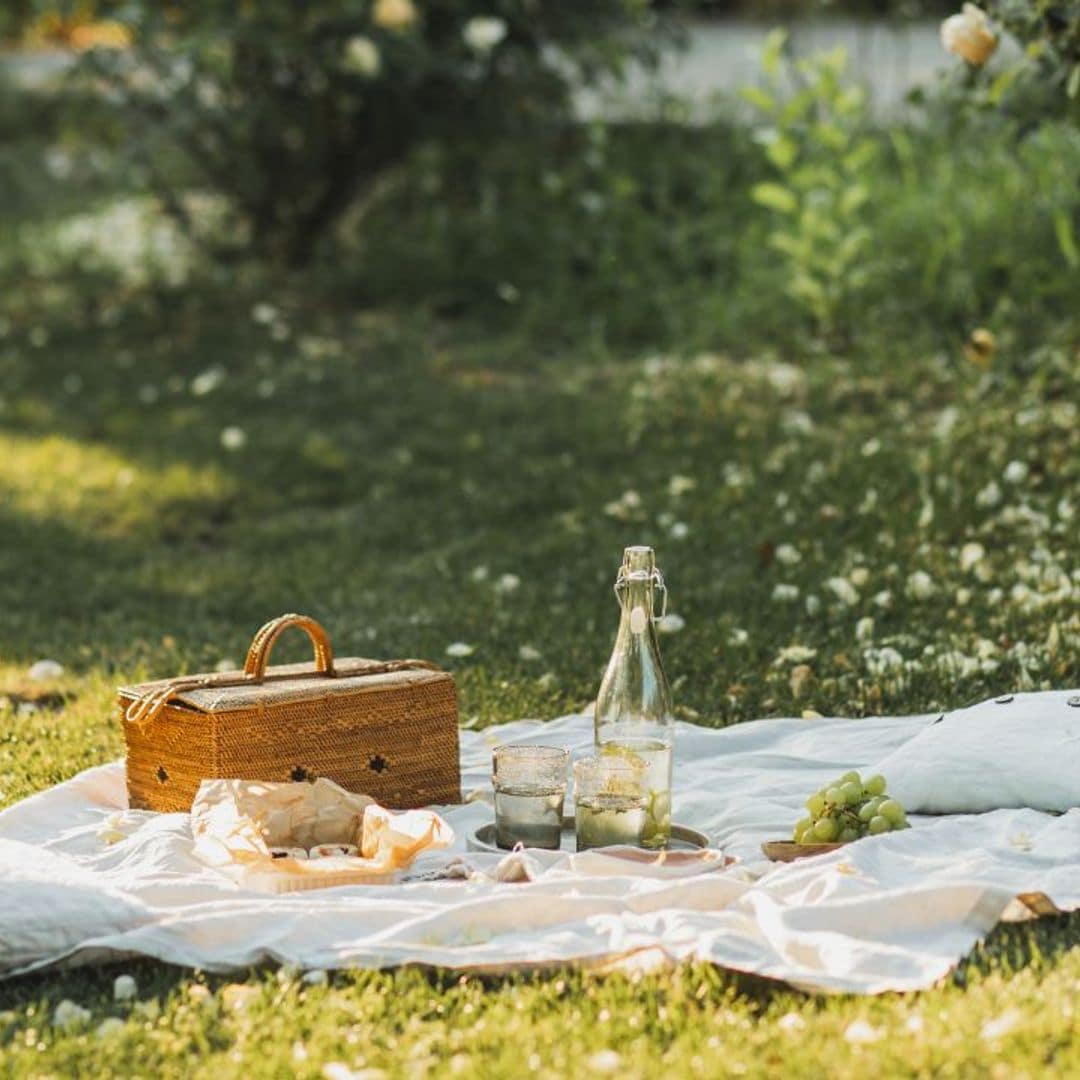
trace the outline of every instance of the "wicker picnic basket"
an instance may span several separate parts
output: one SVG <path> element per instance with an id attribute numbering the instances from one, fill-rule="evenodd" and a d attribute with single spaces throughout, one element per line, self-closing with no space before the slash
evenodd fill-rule
<path id="1" fill-rule="evenodd" d="M 328 634 L 318 622 L 303 615 L 287 614 L 267 623 L 255 634 L 243 671 L 194 675 L 119 688 L 118 695 L 127 748 L 127 780 L 130 807 L 168 812 L 189 810 L 202 779 L 231 778 L 272 781 L 305 780 L 326 777 L 350 791 L 364 793 L 391 809 L 460 802 L 460 780 L 456 694 L 452 675 L 421 660 L 334 659 Z M 304 630 L 314 644 L 315 663 L 268 667 L 269 654 L 282 633 L 292 626 Z"/>

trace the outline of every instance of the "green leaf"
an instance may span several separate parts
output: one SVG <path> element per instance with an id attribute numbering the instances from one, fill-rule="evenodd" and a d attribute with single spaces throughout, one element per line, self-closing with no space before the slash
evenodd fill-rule
<path id="1" fill-rule="evenodd" d="M 803 118 L 813 108 L 816 99 L 813 91 L 808 88 L 804 88 L 792 96 L 785 104 L 780 115 L 780 123 L 785 126 L 789 125 Z"/>
<path id="2" fill-rule="evenodd" d="M 779 72 L 785 47 L 787 42 L 788 35 L 786 30 L 778 27 L 770 31 L 766 37 L 762 53 L 762 68 L 769 77 L 775 79 Z"/>
<path id="3" fill-rule="evenodd" d="M 834 103 L 836 114 L 848 117 L 854 116 L 862 112 L 865 102 L 866 94 L 862 87 L 857 85 L 848 87 L 838 94 Z"/>
<path id="4" fill-rule="evenodd" d="M 751 190 L 751 197 L 758 204 L 781 213 L 794 213 L 798 208 L 798 200 L 794 193 L 782 185 L 774 182 L 762 182 L 753 186 Z"/>
<path id="5" fill-rule="evenodd" d="M 784 135 L 778 135 L 766 145 L 766 154 L 771 163 L 784 173 L 793 165 L 798 154 L 798 146 L 792 139 Z"/>
<path id="6" fill-rule="evenodd" d="M 823 122 L 815 125 L 812 129 L 813 136 L 819 144 L 832 151 L 841 152 L 847 149 L 849 141 L 848 135 L 837 125 Z"/>
<path id="7" fill-rule="evenodd" d="M 870 193 L 865 184 L 857 183 L 843 191 L 840 201 L 840 208 L 843 214 L 849 215 L 854 213 L 869 200 Z"/>
<path id="8" fill-rule="evenodd" d="M 1054 229 L 1059 248 L 1068 265 L 1073 269 L 1080 268 L 1080 248 L 1078 248 L 1071 220 L 1068 213 L 1062 209 L 1058 209 L 1053 216 Z"/>
<path id="9" fill-rule="evenodd" d="M 838 250 L 839 254 L 846 262 L 850 262 L 857 258 L 868 245 L 871 239 L 870 230 L 864 227 L 858 227 L 847 233 L 842 240 Z"/>
<path id="10" fill-rule="evenodd" d="M 769 243 L 772 248 L 783 253 L 793 259 L 803 259 L 806 253 L 806 242 L 797 234 L 777 230 L 769 235 Z"/>
<path id="11" fill-rule="evenodd" d="M 835 171 L 824 165 L 804 165 L 795 170 L 790 179 L 793 186 L 798 190 L 807 191 L 814 188 L 837 189 L 841 186 L 841 178 Z"/>
<path id="12" fill-rule="evenodd" d="M 1067 83 L 1066 89 L 1067 95 L 1070 99 L 1076 98 L 1080 92 L 1080 63 L 1075 63 L 1071 71 Z"/>
<path id="13" fill-rule="evenodd" d="M 877 153 L 877 144 L 869 138 L 861 140 L 844 158 L 843 162 L 845 169 L 852 173 L 857 173 L 871 163 Z M 910 151 L 910 140 L 907 145 Z"/>
<path id="14" fill-rule="evenodd" d="M 771 113 L 776 107 L 776 101 L 769 93 L 759 87 L 751 85 L 745 85 L 739 89 L 739 93 L 742 98 L 759 110 L 766 113 Z"/>
<path id="15" fill-rule="evenodd" d="M 987 95 L 991 104 L 998 105 L 1016 78 L 1020 70 L 1017 65 L 1006 69 L 995 77 L 988 88 Z"/>

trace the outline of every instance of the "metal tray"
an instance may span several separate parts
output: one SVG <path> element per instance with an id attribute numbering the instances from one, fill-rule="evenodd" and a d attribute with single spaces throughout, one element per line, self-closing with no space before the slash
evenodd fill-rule
<path id="1" fill-rule="evenodd" d="M 687 825 L 672 823 L 671 839 L 665 850 L 674 851 L 690 851 L 710 848 L 712 844 L 708 835 Z M 501 854 L 507 853 L 507 849 L 499 848 L 495 842 L 495 825 L 493 821 L 475 830 L 467 839 L 467 849 L 471 851 Z M 576 851 L 575 830 L 575 822 L 572 816 L 563 817 L 561 851 L 572 852 Z"/>

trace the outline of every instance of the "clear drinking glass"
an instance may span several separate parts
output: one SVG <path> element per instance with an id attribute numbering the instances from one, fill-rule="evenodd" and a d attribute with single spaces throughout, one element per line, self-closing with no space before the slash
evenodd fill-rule
<path id="1" fill-rule="evenodd" d="M 535 848 L 556 849 L 560 847 L 569 753 L 566 749 L 548 746 L 508 744 L 496 747 L 493 752 L 493 777 L 497 847 L 511 849 L 518 843 Z"/>
<path id="2" fill-rule="evenodd" d="M 613 845 L 642 846 L 645 835 L 649 802 L 649 766 L 639 759 L 632 759 L 608 752 L 577 760 L 574 765 L 577 851 Z"/>

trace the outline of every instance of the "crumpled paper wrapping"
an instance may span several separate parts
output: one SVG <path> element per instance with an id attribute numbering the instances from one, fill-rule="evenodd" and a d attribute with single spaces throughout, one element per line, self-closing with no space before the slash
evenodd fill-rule
<path id="1" fill-rule="evenodd" d="M 454 833 L 443 819 L 429 810 L 393 812 L 379 806 L 368 796 L 351 793 L 324 777 L 313 783 L 277 783 L 229 779 L 203 781 L 192 806 L 191 823 L 196 855 L 248 887 L 275 892 L 328 887 L 332 885 L 390 883 L 423 852 L 449 847 Z M 271 847 L 298 846 L 307 848 L 328 843 L 351 843 L 360 849 L 361 857 L 336 857 L 312 860 L 272 859 Z"/>

